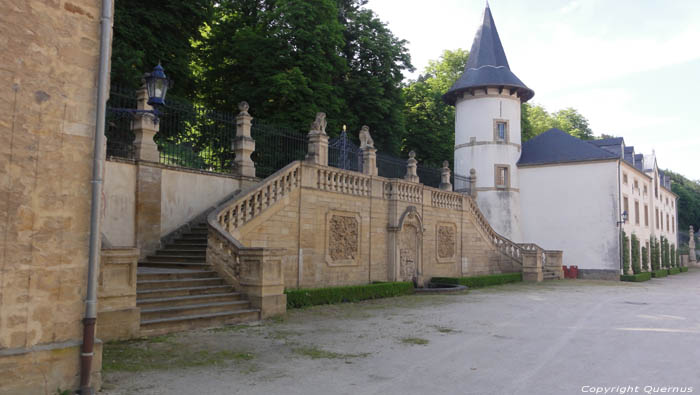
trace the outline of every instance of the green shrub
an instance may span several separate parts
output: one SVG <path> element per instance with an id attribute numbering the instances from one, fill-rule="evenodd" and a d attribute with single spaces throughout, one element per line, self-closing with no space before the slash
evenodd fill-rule
<path id="1" fill-rule="evenodd" d="M 672 267 L 678 267 L 678 258 L 675 245 L 674 243 L 673 245 L 671 245 L 670 253 L 671 255 L 671 263 Z"/>
<path id="2" fill-rule="evenodd" d="M 650 280 L 652 277 L 652 273 L 650 272 L 643 272 L 645 273 L 640 273 L 632 275 L 621 275 L 620 278 L 621 281 L 634 282 L 641 282 Z"/>
<path id="3" fill-rule="evenodd" d="M 522 273 L 507 273 L 505 274 L 498 274 L 458 278 L 450 277 L 433 277 L 430 281 L 434 283 L 455 284 L 464 285 L 471 288 L 477 288 L 522 281 Z"/>
<path id="4" fill-rule="evenodd" d="M 670 268 L 670 255 L 668 239 L 666 237 L 662 236 L 661 237 L 661 251 L 662 267 L 667 269 Z"/>
<path id="5" fill-rule="evenodd" d="M 680 268 L 674 267 L 669 269 L 668 270 L 669 274 L 673 275 L 681 273 Z"/>
<path id="6" fill-rule="evenodd" d="M 410 294 L 414 293 L 413 283 L 409 282 L 392 282 L 388 283 L 380 283 L 364 285 L 321 288 L 309 289 L 294 289 L 284 290 L 287 297 L 287 308 L 296 308 L 316 305 L 342 303 L 345 302 L 356 302 L 364 300 L 398 296 Z"/>
<path id="7" fill-rule="evenodd" d="M 652 277 L 656 278 L 665 277 L 668 275 L 668 271 L 664 269 L 660 269 L 652 272 Z"/>
<path id="8" fill-rule="evenodd" d="M 632 270 L 634 274 L 641 273 L 640 254 L 640 245 L 639 240 L 635 234 L 633 233 L 631 237 L 631 250 Z"/>
<path id="9" fill-rule="evenodd" d="M 630 250 L 629 239 L 626 233 L 627 232 L 622 231 L 622 236 L 621 234 L 622 239 L 623 257 L 623 272 L 626 274 L 630 272 Z"/>
<path id="10" fill-rule="evenodd" d="M 652 237 L 650 246 L 651 250 L 651 259 L 652 271 L 656 271 L 661 269 L 660 264 L 660 256 L 659 243 L 657 238 Z"/>
<path id="11" fill-rule="evenodd" d="M 649 272 L 649 252 L 647 248 L 646 247 L 642 247 L 642 267 L 645 272 Z"/>
<path id="12" fill-rule="evenodd" d="M 688 267 L 681 267 L 679 268 L 681 272 L 688 272 Z"/>

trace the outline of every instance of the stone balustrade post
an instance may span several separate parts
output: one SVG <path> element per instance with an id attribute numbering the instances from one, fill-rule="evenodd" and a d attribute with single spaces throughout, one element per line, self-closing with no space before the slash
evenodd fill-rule
<path id="1" fill-rule="evenodd" d="M 133 129 L 135 136 L 134 146 L 135 148 L 135 160 L 159 163 L 159 153 L 158 148 L 153 138 L 159 130 L 159 125 L 156 121 L 156 117 L 152 114 L 148 113 L 139 113 L 134 116 Z M 148 93 L 144 84 L 137 92 L 137 110 L 148 111 L 152 111 L 153 107 L 148 104 Z"/>
<path id="2" fill-rule="evenodd" d="M 469 181 L 470 185 L 470 194 L 472 198 L 476 199 L 477 195 L 476 183 L 477 179 L 476 172 L 474 168 L 473 167 L 470 171 Z"/>
<path id="3" fill-rule="evenodd" d="M 376 150 L 374 146 L 373 141 L 369 132 L 369 127 L 365 125 L 361 129 L 359 136 L 361 145 L 360 148 L 362 152 L 362 170 L 363 174 L 371 176 L 378 176 L 378 171 L 376 159 Z"/>
<path id="4" fill-rule="evenodd" d="M 419 183 L 419 178 L 417 174 L 417 161 L 414 156 L 416 155 L 414 151 L 409 151 L 409 158 L 407 161 L 407 166 L 406 173 L 404 179 L 407 181 L 412 182 Z"/>
<path id="5" fill-rule="evenodd" d="M 241 291 L 247 295 L 253 307 L 261 310 L 261 319 L 286 313 L 286 296 L 284 292 L 284 280 L 282 268 L 282 261 L 285 251 L 284 249 L 257 248 L 246 248 L 239 251 L 239 256 L 241 268 L 239 284 Z"/>
<path id="6" fill-rule="evenodd" d="M 324 166 L 328 166 L 328 136 L 325 131 L 326 127 L 326 117 L 325 113 L 320 112 L 316 114 L 316 120 L 311 125 L 308 135 L 308 150 L 306 158 L 307 161 L 316 164 Z"/>
<path id="7" fill-rule="evenodd" d="M 695 248 L 695 242 L 694 229 L 692 225 L 689 228 L 689 261 L 690 265 L 696 265 L 697 263 L 696 253 Z"/>
<path id="8" fill-rule="evenodd" d="M 523 281 L 534 282 L 543 282 L 542 252 L 543 251 L 537 248 L 530 250 L 522 250 Z"/>
<path id="9" fill-rule="evenodd" d="M 564 279 L 563 262 L 563 251 L 555 250 L 545 250 L 546 257 L 546 261 L 545 265 L 547 269 L 556 273 L 557 273 L 559 279 Z"/>
<path id="10" fill-rule="evenodd" d="M 233 169 L 233 174 L 241 176 L 256 177 L 255 165 L 251 158 L 251 154 L 255 151 L 255 142 L 251 135 L 252 116 L 248 113 L 249 105 L 244 101 L 238 104 L 239 113 L 236 118 L 236 136 L 232 143 L 232 148 L 235 154 Z"/>
<path id="11" fill-rule="evenodd" d="M 451 172 L 449 166 L 449 162 L 444 160 L 443 165 L 443 166 L 441 170 L 441 182 L 439 186 L 439 189 L 446 191 L 452 191 L 453 187 L 450 181 L 451 176 Z"/>

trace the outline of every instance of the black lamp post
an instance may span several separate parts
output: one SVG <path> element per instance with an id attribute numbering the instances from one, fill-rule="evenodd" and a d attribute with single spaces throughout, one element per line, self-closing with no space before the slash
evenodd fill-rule
<path id="1" fill-rule="evenodd" d="M 163 68 L 160 63 L 154 67 L 153 71 L 144 75 L 144 78 L 148 95 L 148 99 L 147 103 L 153 107 L 153 110 L 145 110 L 126 108 L 114 108 L 110 107 L 109 110 L 116 113 L 139 114 L 149 114 L 153 115 L 153 122 L 158 123 L 158 112 L 157 107 L 165 104 L 165 98 L 168 88 L 172 85 L 172 81 L 168 80 Z"/>
<path id="2" fill-rule="evenodd" d="M 618 226 L 627 222 L 628 218 L 628 214 L 627 211 L 623 211 L 623 212 L 621 215 L 621 221 L 618 221 L 617 224 Z"/>

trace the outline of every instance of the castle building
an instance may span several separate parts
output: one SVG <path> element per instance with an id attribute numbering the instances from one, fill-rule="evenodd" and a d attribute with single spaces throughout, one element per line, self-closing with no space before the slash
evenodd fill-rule
<path id="1" fill-rule="evenodd" d="M 534 97 L 534 92 L 518 79 L 510 69 L 488 4 L 482 22 L 477 32 L 464 73 L 444 96 L 445 102 L 455 105 L 455 172 L 466 174 L 474 167 L 477 177 L 478 205 L 496 231 L 516 242 L 527 240 L 547 249 L 562 249 L 566 258 L 566 265 L 577 265 L 582 278 L 618 279 L 622 269 L 621 230 L 629 237 L 635 235 L 649 254 L 650 239 L 666 238 L 673 247 L 677 245 L 677 196 L 671 191 L 670 178 L 658 169 L 655 154 L 647 155 L 639 154 L 621 138 L 584 141 L 557 129 L 551 129 L 521 145 L 521 104 Z"/>

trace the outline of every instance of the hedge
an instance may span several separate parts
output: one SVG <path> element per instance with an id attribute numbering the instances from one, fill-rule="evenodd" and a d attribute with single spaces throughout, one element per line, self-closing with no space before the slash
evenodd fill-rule
<path id="1" fill-rule="evenodd" d="M 680 272 L 680 268 L 674 267 L 669 269 L 668 270 L 669 274 L 673 275 L 681 273 Z"/>
<path id="2" fill-rule="evenodd" d="M 652 272 L 652 277 L 656 278 L 665 277 L 668 275 L 668 270 L 664 269 L 660 269 Z"/>
<path id="3" fill-rule="evenodd" d="M 635 282 L 641 282 L 650 280 L 652 277 L 652 273 L 650 272 L 642 272 L 644 273 L 640 273 L 631 275 L 621 275 L 620 277 L 620 281 Z"/>
<path id="4" fill-rule="evenodd" d="M 471 288 L 477 288 L 523 281 L 522 280 L 522 273 L 508 273 L 504 274 L 498 274 L 478 276 L 468 277 L 432 277 L 431 282 L 436 283 L 455 284 L 464 285 Z"/>
<path id="5" fill-rule="evenodd" d="M 347 302 L 356 302 L 364 300 L 398 296 L 410 294 L 414 292 L 413 282 L 389 282 L 364 285 L 307 289 L 294 289 L 284 290 L 287 297 L 287 308 L 298 308 L 316 305 L 342 303 Z"/>
<path id="6" fill-rule="evenodd" d="M 688 272 L 688 267 L 681 267 L 679 268 L 681 272 Z"/>

